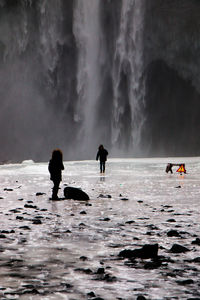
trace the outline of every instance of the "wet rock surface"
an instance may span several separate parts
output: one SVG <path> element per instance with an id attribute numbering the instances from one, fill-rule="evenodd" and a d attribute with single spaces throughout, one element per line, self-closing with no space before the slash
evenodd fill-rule
<path id="1" fill-rule="evenodd" d="M 24 175 L 21 166 L 0 166 L 2 175 L 4 179 L 0 186 L 0 299 L 40 300 L 55 299 L 83 300 L 88 299 L 121 300 L 146 299 L 200 299 L 199 285 L 200 261 L 199 253 L 200 245 L 198 186 L 193 182 L 198 182 L 198 175 L 200 171 L 196 170 L 197 179 L 188 177 L 183 178 L 166 176 L 162 172 L 162 165 L 155 163 L 149 164 L 127 163 L 122 160 L 119 167 L 114 162 L 103 182 L 97 174 L 96 165 L 91 162 L 90 173 L 85 171 L 87 165 L 78 163 L 66 163 L 67 172 L 63 176 L 63 182 L 76 182 L 77 186 L 81 186 L 91 197 L 89 202 L 69 200 L 50 201 L 49 196 L 51 192 L 51 184 L 47 170 L 47 164 L 33 164 Z M 183 189 L 174 189 L 174 184 L 178 184 L 178 180 L 184 181 Z M 144 172 L 147 183 L 144 191 L 143 176 Z M 12 191 L 4 190 L 5 186 L 11 187 Z M 121 201 L 122 194 L 129 201 Z M 159 174 L 153 173 L 153 168 L 157 168 Z M 63 188 L 61 184 L 60 197 L 63 193 Z M 125 170 L 122 177 L 121 169 Z M 131 172 L 134 168 L 136 175 Z M 106 197 L 112 193 L 112 197 Z"/>

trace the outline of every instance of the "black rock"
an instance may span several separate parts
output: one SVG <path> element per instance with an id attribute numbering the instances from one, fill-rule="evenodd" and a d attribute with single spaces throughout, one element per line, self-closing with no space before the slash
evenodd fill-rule
<path id="1" fill-rule="evenodd" d="M 33 224 L 42 224 L 41 220 L 39 219 L 33 219 Z"/>
<path id="2" fill-rule="evenodd" d="M 46 195 L 46 193 L 38 192 L 37 191 L 36 196 Z"/>
<path id="3" fill-rule="evenodd" d="M 124 250 L 119 253 L 119 257 L 120 256 L 124 258 L 141 258 L 145 259 L 152 258 L 156 258 L 158 254 L 158 244 L 154 244 L 150 245 L 147 244 L 142 247 L 143 248 L 133 250 L 127 249 Z"/>
<path id="4" fill-rule="evenodd" d="M 102 219 L 98 219 L 101 221 L 110 221 L 110 218 L 106 217 Z"/>
<path id="5" fill-rule="evenodd" d="M 192 241 L 192 244 L 199 245 L 200 247 L 200 238 L 196 238 L 196 240 Z"/>
<path id="6" fill-rule="evenodd" d="M 30 208 L 37 209 L 37 206 L 36 206 L 29 204 L 25 204 L 24 207 L 26 208 Z"/>
<path id="7" fill-rule="evenodd" d="M 147 299 L 143 296 L 141 295 L 137 297 L 137 300 L 145 300 Z"/>
<path id="8" fill-rule="evenodd" d="M 170 252 L 175 253 L 184 253 L 190 251 L 189 249 L 185 247 L 178 244 L 174 244 L 170 250 Z"/>
<path id="9" fill-rule="evenodd" d="M 176 222 L 176 220 L 174 219 L 168 219 L 167 222 Z"/>
<path id="10" fill-rule="evenodd" d="M 64 189 L 64 193 L 65 199 L 82 200 L 89 200 L 89 197 L 85 192 L 78 188 L 72 187 L 65 187 Z"/>
<path id="11" fill-rule="evenodd" d="M 167 232 L 167 236 L 172 237 L 180 237 L 180 235 L 178 231 L 174 230 L 169 230 L 171 231 Z"/>
<path id="12" fill-rule="evenodd" d="M 185 285 L 192 284 L 195 282 L 191 279 L 187 279 L 187 280 L 178 281 L 176 282 L 180 285 Z"/>

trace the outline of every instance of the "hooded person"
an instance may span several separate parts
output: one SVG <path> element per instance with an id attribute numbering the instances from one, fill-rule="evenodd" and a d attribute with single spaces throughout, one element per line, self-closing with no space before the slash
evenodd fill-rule
<path id="1" fill-rule="evenodd" d="M 98 149 L 97 156 L 96 154 L 96 159 L 97 161 L 100 160 L 100 173 L 104 173 L 105 171 L 105 163 L 107 160 L 108 152 L 104 147 L 103 145 L 100 145 Z"/>
<path id="2" fill-rule="evenodd" d="M 58 192 L 60 183 L 62 180 L 62 170 L 64 170 L 63 159 L 63 155 L 61 150 L 59 149 L 54 149 L 52 153 L 52 157 L 49 162 L 48 168 L 50 175 L 50 180 L 52 180 L 54 184 L 52 191 L 52 199 L 54 200 L 58 199 Z"/>

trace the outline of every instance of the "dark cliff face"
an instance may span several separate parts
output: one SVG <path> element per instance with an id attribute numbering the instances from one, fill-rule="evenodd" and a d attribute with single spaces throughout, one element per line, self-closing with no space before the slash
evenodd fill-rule
<path id="1" fill-rule="evenodd" d="M 200 125 L 200 39 L 200 1 L 174 0 L 152 0 L 146 2 L 145 27 L 144 26 L 145 80 L 146 87 L 145 94 L 145 108 L 144 113 L 145 121 L 142 134 L 142 148 L 146 150 L 144 155 L 170 155 L 174 156 L 189 155 L 200 155 L 200 149 L 199 135 Z"/>

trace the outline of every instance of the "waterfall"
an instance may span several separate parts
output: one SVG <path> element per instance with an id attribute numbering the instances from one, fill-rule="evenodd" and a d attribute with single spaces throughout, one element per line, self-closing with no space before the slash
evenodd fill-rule
<path id="1" fill-rule="evenodd" d="M 101 87 L 100 70 L 100 48 L 102 47 L 101 40 L 101 32 L 99 14 L 99 10 L 100 0 L 89 0 L 85 1 L 79 0 L 75 0 L 74 19 L 73 29 L 77 46 L 78 52 L 77 84 L 77 90 L 78 100 L 76 105 L 74 117 L 76 121 L 81 123 L 81 128 L 78 139 L 83 147 L 83 151 L 87 151 L 89 145 L 96 142 L 95 135 L 95 123 L 97 111 L 97 106 L 99 99 Z"/>
<path id="2" fill-rule="evenodd" d="M 144 5 L 144 0 L 124 0 L 122 3 L 119 34 L 116 42 L 116 46 L 114 56 L 113 79 L 114 91 L 113 116 L 112 129 L 113 133 L 112 138 L 112 144 L 117 146 L 118 145 L 122 148 L 123 152 L 128 152 L 131 154 L 135 154 L 139 151 L 140 137 L 140 131 L 143 123 L 142 108 L 144 96 L 143 75 L 143 27 Z"/>
<path id="3" fill-rule="evenodd" d="M 196 1 L 180 0 L 168 1 L 158 0 L 154 1 L 142 0 L 17 0 L 0 0 L 0 138 L 1 142 L 0 161 L 25 159 L 46 160 L 54 147 L 59 147 L 63 150 L 65 159 L 93 159 L 100 142 L 109 150 L 110 156 L 173 155 L 198 155 L 200 147 L 198 140 L 199 126 L 199 80 L 200 48 L 199 5 Z M 177 110 L 183 121 L 178 122 Z"/>

